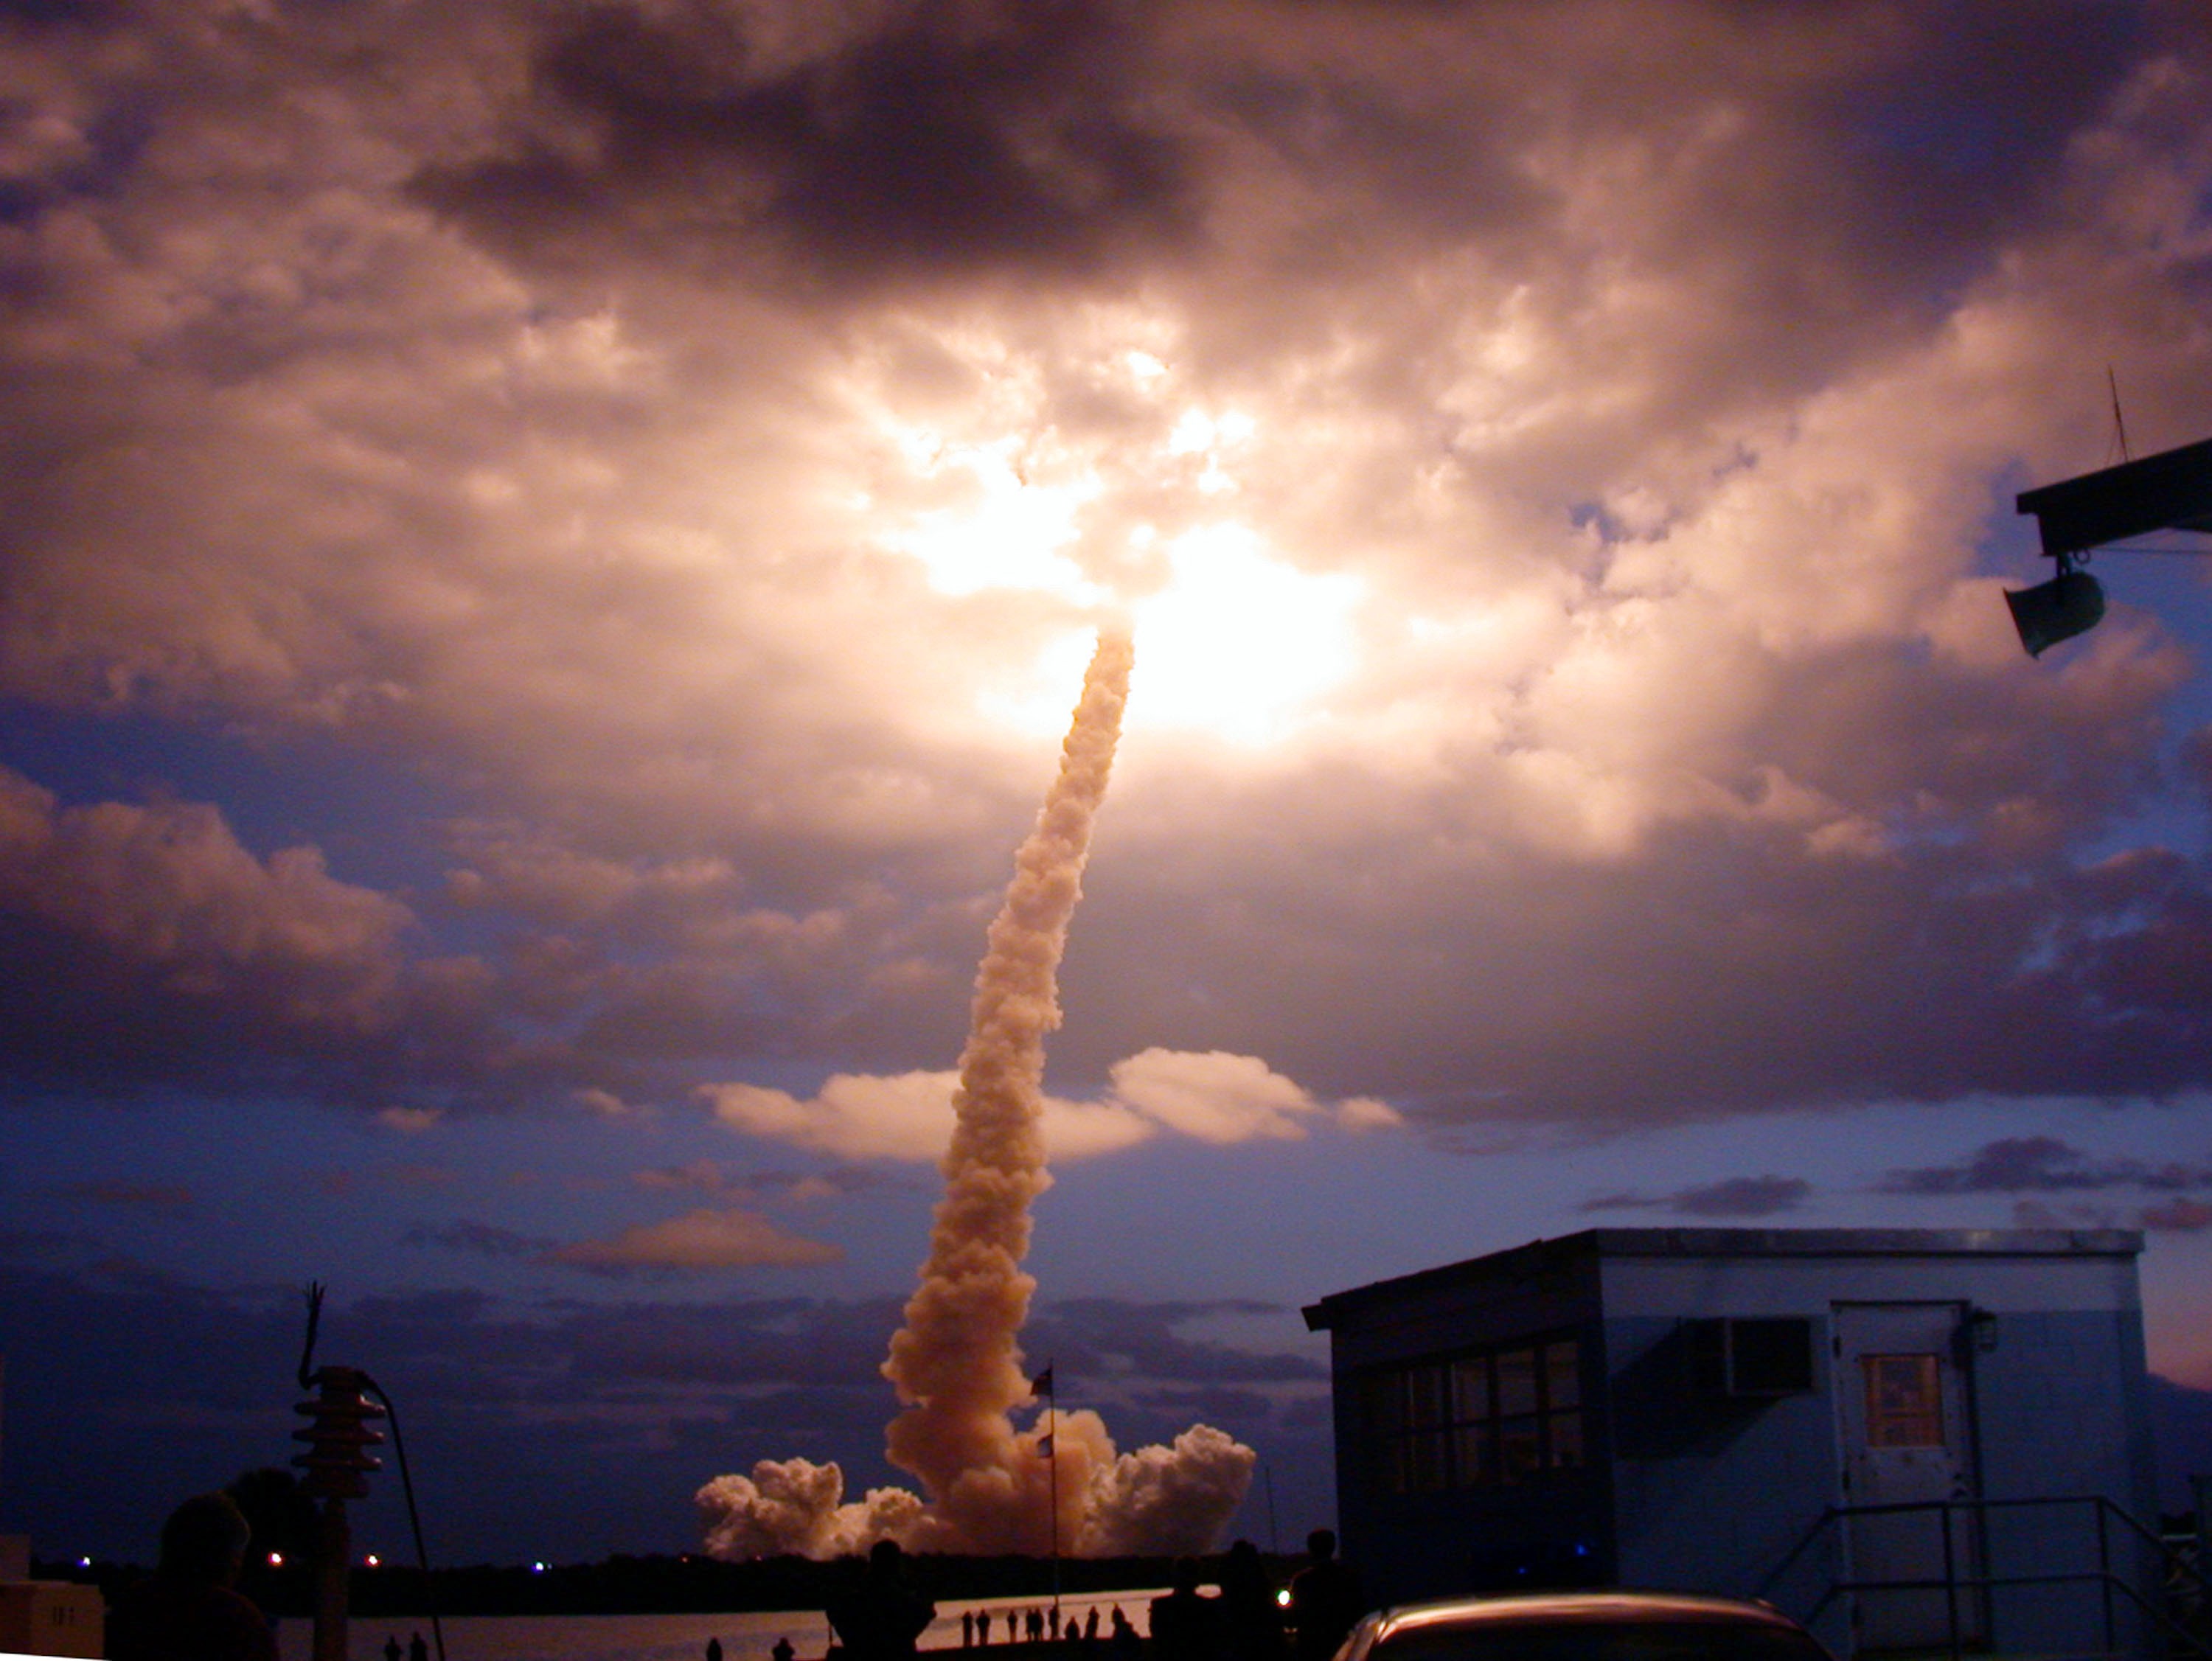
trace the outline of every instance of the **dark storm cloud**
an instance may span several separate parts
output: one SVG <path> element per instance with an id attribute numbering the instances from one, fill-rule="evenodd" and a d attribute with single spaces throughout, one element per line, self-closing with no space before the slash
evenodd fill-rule
<path id="1" fill-rule="evenodd" d="M 891 279 L 1012 271 L 1079 273 L 1114 256 L 1172 242 L 1188 229 L 1191 163 L 1186 142 L 1148 115 L 1146 88 L 1134 78 L 1154 10 L 1121 0 L 1042 0 L 988 5 L 926 2 L 883 11 L 878 27 L 823 42 L 799 63 L 777 64 L 742 16 L 713 7 L 595 6 L 562 27 L 537 50 L 538 127 L 512 154 L 426 169 L 414 183 L 417 196 L 501 246 L 570 262 L 585 248 L 602 258 L 621 241 L 729 271 L 756 258 L 794 254 L 811 281 L 836 290 Z"/>
<path id="2" fill-rule="evenodd" d="M 445 1189 L 454 1185 L 459 1179 L 454 1170 L 446 1167 L 422 1163 L 391 1163 L 368 1168 L 336 1167 L 312 1173 L 308 1179 L 316 1192 L 331 1198 L 345 1198 L 396 1191 Z"/>
<path id="3" fill-rule="evenodd" d="M 2137 1226 L 2146 1230 L 2179 1233 L 2199 1233 L 2212 1228 L 2212 1204 L 2181 1197 L 2142 1209 L 2137 1215 Z"/>
<path id="4" fill-rule="evenodd" d="M 1625 1192 L 1594 1197 L 1581 1205 L 1583 1211 L 1625 1209 L 1657 1209 L 1692 1216 L 1744 1218 L 1767 1216 L 1797 1209 L 1812 1192 L 1812 1185 L 1803 1179 L 1766 1176 L 1729 1178 L 1711 1184 L 1690 1186 L 1661 1197 Z"/>
<path id="5" fill-rule="evenodd" d="M 138 1208 L 172 1209 L 191 1206 L 194 1197 L 190 1188 L 173 1184 L 133 1182 L 108 1179 L 58 1185 L 48 1191 L 64 1198 Z"/>
<path id="6" fill-rule="evenodd" d="M 97 1248 L 97 1242 L 92 1237 L 58 1230 L 33 1229 L 0 1229 L 0 1258 L 18 1262 L 31 1260 L 50 1261 L 77 1255 L 88 1247 Z"/>
<path id="7" fill-rule="evenodd" d="M 478 1221 L 459 1219 L 444 1225 L 413 1225 L 400 1238 L 401 1245 L 434 1247 L 495 1258 L 524 1258 L 534 1257 L 558 1245 L 556 1240 L 527 1234 Z"/>
<path id="8" fill-rule="evenodd" d="M 1237 1300 L 1143 1304 L 1108 1298 L 1076 1298 L 1057 1300 L 1031 1319 L 1023 1340 L 1030 1354 L 1052 1356 L 1056 1373 L 1103 1384 L 1126 1375 L 1202 1385 L 1310 1380 L 1326 1377 L 1326 1368 L 1308 1356 L 1286 1354 L 1260 1354 L 1215 1342 L 1188 1339 L 1177 1329 L 1213 1316 L 1276 1313 L 1274 1306 Z"/>
<path id="9" fill-rule="evenodd" d="M 886 1341 L 900 1318 L 898 1300 L 883 1298 L 846 1305 L 796 1300 L 732 1302 L 708 1306 L 629 1303 L 602 1307 L 577 1306 L 564 1321 L 580 1377 L 590 1379 L 631 1379 L 672 1384 L 711 1384 L 738 1380 L 782 1385 L 810 1390 L 857 1389 L 887 1398 L 889 1388 L 876 1384 Z"/>
<path id="10" fill-rule="evenodd" d="M 1224 1387 L 1214 1387 L 1146 1391 L 1138 1396 L 1139 1403 L 1170 1420 L 1194 1418 L 1203 1422 L 1232 1424 L 1243 1428 L 1269 1424 L 1275 1418 L 1276 1404 L 1270 1397 L 1252 1391 Z"/>
<path id="11" fill-rule="evenodd" d="M 835 1197 L 852 1196 L 890 1185 L 913 1186 L 884 1172 L 851 1165 L 836 1166 L 821 1172 L 803 1173 L 781 1171 L 732 1171 L 720 1161 L 699 1159 L 679 1166 L 652 1167 L 632 1172 L 629 1180 L 637 1187 L 657 1191 L 696 1191 L 742 1197 L 757 1203 L 803 1204 Z"/>
<path id="12" fill-rule="evenodd" d="M 1974 1092 L 2172 1096 L 2201 1087 L 2212 1044 L 2212 983 L 2185 969 L 2193 953 L 2212 952 L 2212 885 L 2200 863 L 2156 850 L 2117 857 L 2084 870 L 2056 858 L 2022 861 L 1994 833 L 1986 851 L 1941 838 L 1901 841 L 1880 857 L 1806 857 L 1797 832 L 1750 824 L 1660 829 L 1632 863 L 1524 861 L 1510 895 L 1435 852 L 1346 829 L 1329 842 L 1344 867 L 1368 874 L 1354 889 L 1275 880 L 1259 849 L 1224 851 L 1243 872 L 1237 908 L 1212 907 L 1216 929 L 1204 956 L 1186 956 L 1173 916 L 1207 906 L 1218 867 L 1181 868 L 1171 852 L 1148 873 L 1153 891 L 1123 894 L 1088 918 L 1091 948 L 1109 961 L 1132 953 L 1127 977 L 1088 979 L 1107 1018 L 1062 1040 L 1060 1055 L 1097 1068 L 1134 1031 L 1169 1046 L 1204 1041 L 1257 1052 L 1317 1088 L 1380 1092 L 1434 1131 L 1480 1139 L 1492 1123 L 1549 1116 L 1647 1124 L 1784 1104 L 1826 1105 L 1888 1097 L 1942 1101 Z M 1299 961 L 1296 982 L 1224 975 L 1220 964 Z M 1364 1037 L 1354 1064 L 1336 1038 L 1340 1011 L 1358 1009 Z M 1369 953 L 1347 942 L 1354 914 L 1392 949 Z M 1251 803 L 1239 819 L 1261 826 L 1291 804 Z"/>
<path id="13" fill-rule="evenodd" d="M 836 1304 L 801 1299 L 521 1303 L 466 1289 L 366 1297 L 326 1309 L 318 1358 L 367 1367 L 400 1403 L 434 1550 L 449 1561 L 524 1551 L 511 1519 L 526 1516 L 567 1555 L 691 1548 L 688 1495 L 708 1464 L 804 1452 L 839 1458 L 864 1482 L 887 1479 L 879 1449 L 891 1391 L 876 1371 L 900 1307 L 894 1298 Z M 0 1330 L 72 1336 L 70 1342 L 12 1344 L 9 1354 L 9 1482 L 17 1514 L 35 1519 L 50 1549 L 149 1556 L 161 1519 L 177 1498 L 289 1458 L 303 1307 L 295 1291 L 217 1292 L 164 1277 L 18 1266 L 0 1268 Z M 1190 1372 L 1123 1377 L 1139 1389 L 1216 1389 L 1224 1369 L 1203 1355 Z M 1120 1305 L 1113 1318 L 1155 1331 L 1199 1312 L 1191 1306 Z M 356 1530 L 398 1529 L 395 1485 L 387 1469 Z M 1237 1398 L 1256 1414 L 1267 1404 L 1245 1391 Z"/>
<path id="14" fill-rule="evenodd" d="M 2212 1188 L 2212 1166 L 2172 1161 L 2154 1164 L 2134 1159 L 2097 1160 L 2060 1139 L 2046 1136 L 1995 1139 L 1958 1163 L 1893 1170 L 1875 1186 L 1877 1192 L 1934 1196 L 1989 1193 L 2056 1193 L 2098 1191 L 2123 1186 L 2173 1192 Z"/>

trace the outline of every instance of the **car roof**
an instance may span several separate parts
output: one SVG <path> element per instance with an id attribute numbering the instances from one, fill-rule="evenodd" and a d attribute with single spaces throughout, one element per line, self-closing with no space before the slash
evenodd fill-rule
<path id="1" fill-rule="evenodd" d="M 1767 1606 L 1735 1600 L 1667 1592 L 1606 1591 L 1467 1597 L 1400 1606 L 1383 1612 L 1376 1639 L 1424 1628 L 1551 1623 L 1627 1622 L 1736 1623 L 1800 1631 L 1796 1622 Z"/>

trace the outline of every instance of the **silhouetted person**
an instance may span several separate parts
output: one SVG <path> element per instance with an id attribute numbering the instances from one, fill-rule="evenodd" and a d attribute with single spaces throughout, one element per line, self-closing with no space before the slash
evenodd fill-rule
<path id="1" fill-rule="evenodd" d="M 116 1661 L 276 1661 L 276 1651 L 268 1622 L 256 1605 L 233 1589 L 251 1534 L 244 1516 L 228 1494 L 207 1494 L 185 1500 L 162 1527 L 158 1571 L 123 1595 L 107 1620 L 107 1654 Z"/>
<path id="2" fill-rule="evenodd" d="M 1214 1661 L 1218 1646 L 1216 1600 L 1204 1598 L 1197 1590 L 1200 1569 L 1194 1558 L 1178 1558 L 1173 1568 L 1170 1591 L 1151 1602 L 1149 1623 L 1157 1661 Z"/>
<path id="3" fill-rule="evenodd" d="M 428 1661 L 428 1646 L 419 1629 L 412 1633 L 408 1648 L 409 1661 Z"/>
<path id="4" fill-rule="evenodd" d="M 1040 1607 L 1033 1606 L 1027 1613 L 1024 1622 L 1027 1639 L 1033 1643 L 1042 1641 L 1044 1630 L 1044 1622 L 1043 1612 Z"/>
<path id="5" fill-rule="evenodd" d="M 1224 1562 L 1221 1580 L 1222 1653 L 1231 1661 L 1283 1661 L 1285 1648 L 1282 1615 L 1264 1563 L 1255 1544 L 1248 1539 L 1234 1542 Z"/>
<path id="6" fill-rule="evenodd" d="M 824 1611 L 852 1661 L 892 1661 L 916 1655 L 918 1638 L 935 1617 L 935 1605 L 906 1584 L 902 1572 L 902 1555 L 896 1541 L 881 1540 L 872 1549 L 866 1568 L 857 1585 L 831 1595 Z"/>
<path id="7" fill-rule="evenodd" d="M 972 1611 L 963 1611 L 962 1617 L 962 1645 L 963 1648 L 974 1647 L 974 1618 Z"/>
<path id="8" fill-rule="evenodd" d="M 1142 1640 L 1121 1606 L 1117 1603 L 1112 1609 L 1110 1622 L 1109 1651 L 1116 1661 L 1133 1661 L 1142 1653 Z"/>
<path id="9" fill-rule="evenodd" d="M 1100 1616 L 1098 1608 L 1094 1603 L 1088 1611 L 1084 1622 L 1083 1635 L 1086 1643 L 1096 1641 L 1099 1634 Z"/>
<path id="10" fill-rule="evenodd" d="M 977 1640 L 979 1646 L 988 1647 L 990 1640 L 989 1636 L 992 1617 L 991 1610 L 987 1609 L 977 1611 Z"/>
<path id="11" fill-rule="evenodd" d="M 395 1634 L 388 1634 L 386 1642 L 383 1648 L 383 1653 L 386 1661 L 401 1661 L 403 1651 Z"/>
<path id="12" fill-rule="evenodd" d="M 724 1649 L 718 1635 L 711 1635 L 705 1648 L 705 1661 L 723 1661 Z"/>
<path id="13" fill-rule="evenodd" d="M 1366 1608 L 1358 1573 L 1336 1557 L 1338 1542 L 1333 1530 L 1315 1529 L 1308 1537 L 1309 1563 L 1296 1573 L 1290 1583 L 1290 1617 L 1293 1628 L 1295 1661 L 1328 1661 Z"/>
<path id="14" fill-rule="evenodd" d="M 787 1635 L 781 1635 L 771 1651 L 772 1661 L 794 1661 L 795 1651 Z"/>
<path id="15" fill-rule="evenodd" d="M 1056 1643 L 1061 1636 L 1061 1611 L 1056 1603 L 1050 1609 L 1048 1617 L 1048 1631 L 1050 1638 Z"/>

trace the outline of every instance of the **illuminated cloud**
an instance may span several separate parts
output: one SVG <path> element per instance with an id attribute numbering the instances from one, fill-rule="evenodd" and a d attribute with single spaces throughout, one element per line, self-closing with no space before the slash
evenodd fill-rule
<path id="1" fill-rule="evenodd" d="M 1115 1064 L 1110 1071 L 1110 1100 L 1166 1128 L 1201 1141 L 1224 1145 L 1254 1140 L 1300 1138 L 1307 1135 L 1307 1123 L 1322 1110 L 1310 1092 L 1255 1058 L 1218 1052 L 1193 1054 L 1152 1048 Z M 1345 1106 L 1345 1121 L 1362 1128 L 1394 1123 L 1386 1105 L 1361 1100 Z"/>
<path id="2" fill-rule="evenodd" d="M 392 1106 L 381 1110 L 376 1116 L 378 1122 L 389 1129 L 404 1135 L 421 1135 L 435 1128 L 446 1116 L 441 1109 L 426 1107 Z"/>
<path id="3" fill-rule="evenodd" d="M 579 1241 L 547 1252 L 548 1260 L 601 1274 L 618 1275 L 659 1271 L 708 1271 L 753 1267 L 807 1267 L 842 1262 L 845 1254 L 840 1247 L 794 1236 L 759 1215 L 741 1209 L 701 1209 L 659 1222 L 635 1226 L 605 1240 Z"/>
<path id="4" fill-rule="evenodd" d="M 1538 8 L 1040 6 L 679 9 L 617 3 L 580 13 L 492 3 L 436 20 L 282 7 L 252 29 L 127 6 L 9 36 L 27 112 L 9 133 L 0 361 L 39 421 L 0 437 L 0 693 L 59 721 L 166 721 L 284 760 L 318 746 L 437 786 L 438 801 L 264 841 L 216 785 L 121 799 L 6 755 L 0 924 L 61 991 L 0 1004 L 11 1076 L 86 1090 L 267 1077 L 373 1112 L 545 1108 L 646 1117 L 775 1055 L 870 1097 L 803 1113 L 758 1095 L 720 1110 L 816 1148 L 926 1155 L 928 1071 L 945 1064 L 981 913 L 1033 797 L 1083 645 L 1108 614 L 1136 625 L 1139 662 L 1083 967 L 1089 999 L 1055 1061 L 1088 1078 L 1149 1051 L 1259 1056 L 1320 1100 L 1388 1102 L 1445 1146 L 1505 1118 L 1634 1124 L 1886 1099 L 2177 1097 L 2209 1082 L 2204 859 L 2127 829 L 2202 795 L 2204 740 L 2167 740 L 2191 665 L 2173 625 L 2129 603 L 2058 660 L 2021 660 L 1997 591 L 2024 571 L 2008 493 L 2103 458 L 2103 366 L 2116 365 L 2139 444 L 2199 436 L 2212 353 L 2199 324 L 2208 46 L 2178 11 L 2130 9 L 2124 29 L 2069 5 L 1764 8 L 1714 0 Z M 1065 1151 L 1124 1146 L 1169 1122 L 1110 1095 L 1052 1110 Z M 1219 1134 L 1278 1135 L 1316 1115 L 1264 1093 L 1206 1108 Z"/>
<path id="5" fill-rule="evenodd" d="M 958 1079 L 956 1072 L 915 1072 L 888 1077 L 833 1075 L 813 1098 L 803 1100 L 785 1091 L 743 1084 L 710 1086 L 704 1093 L 720 1122 L 747 1133 L 848 1157 L 880 1156 L 931 1161 L 941 1155 L 952 1124 L 951 1094 Z"/>
<path id="6" fill-rule="evenodd" d="M 1350 1130 L 1389 1129 L 1404 1124 L 1395 1108 L 1372 1098 L 1349 1098 L 1332 1108 L 1258 1058 L 1221 1052 L 1185 1053 L 1155 1048 L 1112 1064 L 1108 1091 L 1095 1101 L 1046 1096 L 1042 1123 L 1048 1148 L 1054 1161 L 1109 1154 L 1150 1139 L 1164 1130 L 1221 1146 L 1256 1140 L 1303 1138 L 1312 1123 L 1327 1118 Z M 750 1134 L 851 1158 L 879 1157 L 933 1161 L 942 1155 L 951 1129 L 956 1071 L 889 1076 L 832 1075 L 812 1098 L 801 1099 L 786 1091 L 743 1084 L 715 1085 L 701 1092 L 720 1122 Z"/>

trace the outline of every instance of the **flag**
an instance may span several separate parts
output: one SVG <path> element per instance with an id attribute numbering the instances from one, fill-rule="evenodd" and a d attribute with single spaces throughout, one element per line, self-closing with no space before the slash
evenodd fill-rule
<path id="1" fill-rule="evenodd" d="M 1048 1397 L 1053 1396 L 1054 1390 L 1053 1366 L 1048 1365 L 1030 1381 L 1030 1395 L 1032 1399 L 1042 1397 Z"/>
<path id="2" fill-rule="evenodd" d="M 1038 1457 L 1048 1459 L 1054 1458 L 1054 1433 L 1048 1432 L 1038 1437 L 1036 1446 Z"/>

